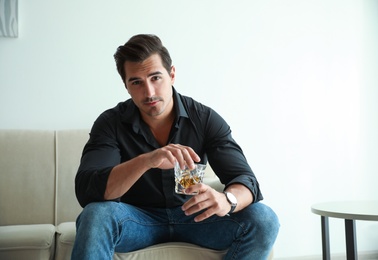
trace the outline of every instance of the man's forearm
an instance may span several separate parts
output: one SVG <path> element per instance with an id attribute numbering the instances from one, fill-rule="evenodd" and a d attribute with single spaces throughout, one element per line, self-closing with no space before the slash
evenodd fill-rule
<path id="1" fill-rule="evenodd" d="M 243 185 L 241 184 L 233 184 L 228 187 L 227 187 L 226 191 L 231 193 L 236 197 L 238 202 L 234 212 L 240 211 L 252 203 L 254 199 L 253 200 L 253 195 L 249 189 Z"/>
<path id="2" fill-rule="evenodd" d="M 104 195 L 104 200 L 112 200 L 120 197 L 124 195 L 135 183 L 149 168 L 145 161 L 145 154 L 143 154 L 123 163 L 120 164 L 114 167 L 110 173 L 107 183 L 106 188 Z"/>

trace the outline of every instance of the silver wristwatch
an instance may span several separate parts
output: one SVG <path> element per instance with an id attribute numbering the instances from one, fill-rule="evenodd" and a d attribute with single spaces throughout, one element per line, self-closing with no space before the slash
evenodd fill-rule
<path id="1" fill-rule="evenodd" d="M 228 214 L 234 213 L 233 212 L 235 209 L 237 205 L 237 200 L 235 196 L 231 193 L 226 191 L 222 192 L 224 193 L 226 197 L 228 202 L 230 203 L 231 207 L 230 212 L 229 210 Z"/>

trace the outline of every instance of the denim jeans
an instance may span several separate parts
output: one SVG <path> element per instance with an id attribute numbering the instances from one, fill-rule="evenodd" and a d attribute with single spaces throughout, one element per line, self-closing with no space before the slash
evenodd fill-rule
<path id="1" fill-rule="evenodd" d="M 87 205 L 77 220 L 77 233 L 72 255 L 72 260 L 99 259 L 112 259 L 114 252 L 130 252 L 153 245 L 166 242 L 185 242 L 216 250 L 228 250 L 224 259 L 251 259 L 256 260 L 267 259 L 279 231 L 279 223 L 276 214 L 267 206 L 262 203 L 254 203 L 240 211 L 224 217 L 213 216 L 201 222 L 194 222 L 194 216 L 186 216 L 180 207 L 172 208 L 140 208 L 123 203 L 115 202 L 95 202 Z"/>

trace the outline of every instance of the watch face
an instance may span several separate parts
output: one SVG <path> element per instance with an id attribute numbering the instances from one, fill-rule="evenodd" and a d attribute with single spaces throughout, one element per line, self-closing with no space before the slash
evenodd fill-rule
<path id="1" fill-rule="evenodd" d="M 233 204 L 237 204 L 237 200 L 235 196 L 231 193 L 230 192 L 226 192 L 226 195 L 229 201 Z"/>

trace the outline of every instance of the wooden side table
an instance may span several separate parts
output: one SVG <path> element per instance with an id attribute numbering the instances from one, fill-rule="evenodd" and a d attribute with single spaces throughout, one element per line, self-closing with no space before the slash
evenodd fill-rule
<path id="1" fill-rule="evenodd" d="M 330 217 L 337 218 L 345 219 L 345 228 L 346 244 L 347 260 L 353 260 L 358 259 L 356 241 L 355 220 L 359 220 L 378 221 L 378 201 L 340 201 L 338 202 L 331 202 L 315 204 L 311 208 L 312 212 L 321 216 L 323 260 L 330 260 L 330 253 L 329 230 L 328 218 Z"/>

